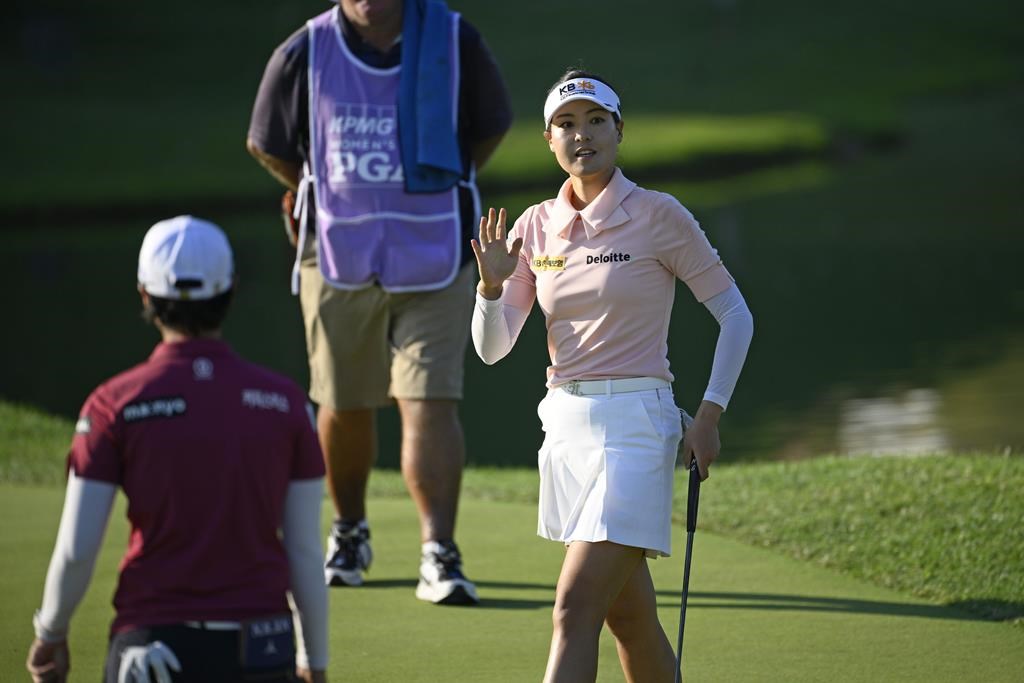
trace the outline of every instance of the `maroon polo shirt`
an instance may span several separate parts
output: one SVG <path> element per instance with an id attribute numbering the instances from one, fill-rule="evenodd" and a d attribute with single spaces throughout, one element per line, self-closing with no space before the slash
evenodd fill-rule
<path id="1" fill-rule="evenodd" d="M 239 358 L 222 340 L 194 339 L 182 342 L 159 344 L 147 361 L 109 380 L 92 393 L 82 409 L 67 464 L 79 478 L 108 482 L 122 487 L 126 495 L 131 532 L 114 599 L 116 614 L 111 631 L 191 620 L 239 620 L 288 611 L 289 574 L 286 554 L 278 535 L 290 481 L 323 477 L 324 467 L 305 394 L 292 381 Z"/>

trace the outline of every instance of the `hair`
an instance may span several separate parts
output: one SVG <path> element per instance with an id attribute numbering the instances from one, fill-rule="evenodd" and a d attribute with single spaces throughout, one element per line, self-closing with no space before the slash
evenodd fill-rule
<path id="1" fill-rule="evenodd" d="M 545 93 L 545 98 L 560 85 L 566 81 L 581 78 L 585 78 L 598 81 L 606 85 L 618 94 L 618 91 L 607 79 L 602 76 L 579 67 L 569 67 L 563 75 L 558 78 Z M 616 125 L 620 122 L 620 115 L 614 112 L 610 112 Z M 550 130 L 550 123 L 548 123 L 545 130 Z M 621 99 L 620 99 L 619 109 L 622 110 Z"/>
<path id="2" fill-rule="evenodd" d="M 143 307 L 142 316 L 145 321 L 152 324 L 158 321 L 164 327 L 194 337 L 217 331 L 221 328 L 232 299 L 233 289 L 207 299 L 197 300 L 178 300 L 149 296 L 147 304 Z"/>

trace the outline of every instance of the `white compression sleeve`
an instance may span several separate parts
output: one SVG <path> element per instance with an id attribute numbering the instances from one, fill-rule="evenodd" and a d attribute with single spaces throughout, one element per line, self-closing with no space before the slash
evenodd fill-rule
<path id="1" fill-rule="evenodd" d="M 716 346 L 709 383 L 703 399 L 716 403 L 726 410 L 743 366 L 753 333 L 753 317 L 737 286 L 733 284 L 730 288 L 708 299 L 704 304 L 721 326 Z"/>
<path id="2" fill-rule="evenodd" d="M 529 311 L 505 305 L 502 299 L 488 300 L 477 293 L 471 328 L 475 350 L 482 361 L 490 366 L 507 355 L 514 345 L 528 317 Z"/>
<path id="3" fill-rule="evenodd" d="M 97 559 L 117 489 L 115 485 L 105 482 L 78 478 L 72 470 L 69 475 L 64 506 L 54 550 L 46 577 L 42 604 L 34 619 L 36 636 L 45 641 L 56 642 L 66 638 L 72 614 L 85 594 Z"/>
<path id="4" fill-rule="evenodd" d="M 320 517 L 324 488 L 324 479 L 319 478 L 311 480 L 294 480 L 289 484 L 285 504 L 283 526 L 283 544 L 288 558 L 292 599 L 296 614 L 297 666 L 317 670 L 325 669 L 328 661 L 328 641 L 327 632 L 328 598 L 323 575 L 320 535 Z"/>

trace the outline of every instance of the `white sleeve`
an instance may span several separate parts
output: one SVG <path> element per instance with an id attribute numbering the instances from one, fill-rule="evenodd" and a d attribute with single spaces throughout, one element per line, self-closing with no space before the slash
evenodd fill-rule
<path id="1" fill-rule="evenodd" d="M 289 561 L 291 595 L 297 639 L 297 666 L 318 670 L 326 669 L 328 658 L 328 641 L 327 634 L 328 600 L 323 573 L 320 537 L 320 518 L 324 487 L 323 478 L 308 480 L 294 480 L 290 482 L 286 496 L 283 525 L 283 544 Z"/>
<path id="2" fill-rule="evenodd" d="M 54 550 L 45 581 L 43 601 L 33 620 L 37 637 L 48 642 L 58 642 L 66 638 L 72 614 L 86 593 L 103 539 L 117 489 L 115 485 L 105 482 L 78 478 L 72 470 L 69 474 L 63 511 Z"/>
<path id="3" fill-rule="evenodd" d="M 705 301 L 704 304 L 721 326 L 716 346 L 709 383 L 703 399 L 716 403 L 726 410 L 742 369 L 753 333 L 753 317 L 737 286 L 733 284 L 729 288 Z"/>
<path id="4" fill-rule="evenodd" d="M 528 317 L 529 311 L 503 304 L 503 297 L 496 300 L 488 300 L 477 293 L 471 328 L 475 350 L 482 361 L 490 366 L 507 355 L 514 345 Z"/>

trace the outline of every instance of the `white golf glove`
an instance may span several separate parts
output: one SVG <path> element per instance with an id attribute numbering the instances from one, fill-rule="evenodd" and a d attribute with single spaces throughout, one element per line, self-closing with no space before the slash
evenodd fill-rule
<path id="1" fill-rule="evenodd" d="M 161 641 L 156 641 L 146 646 L 134 646 L 126 648 L 122 653 L 117 683 L 172 683 L 169 668 L 176 672 L 181 672 L 181 665 L 172 650 Z M 150 669 L 155 674 L 155 682 L 150 678 Z"/>

